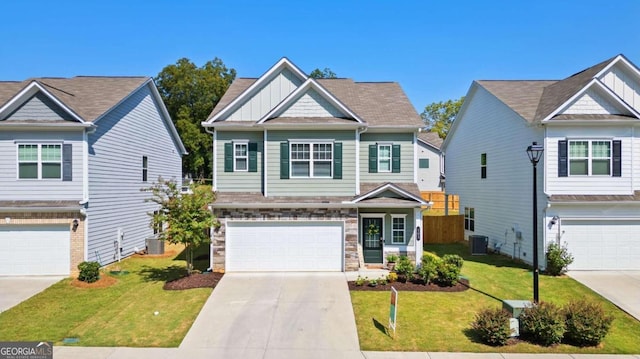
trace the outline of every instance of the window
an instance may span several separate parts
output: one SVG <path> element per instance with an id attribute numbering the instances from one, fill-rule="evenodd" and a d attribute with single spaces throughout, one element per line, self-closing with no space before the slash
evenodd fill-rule
<path id="1" fill-rule="evenodd" d="M 392 155 L 391 150 L 391 145 L 387 144 L 382 145 L 378 145 L 378 172 L 391 172 L 391 164 L 392 160 L 391 155 Z"/>
<path id="2" fill-rule="evenodd" d="M 161 221 L 157 221 L 159 222 L 154 222 L 153 229 L 153 234 L 156 235 L 162 233 L 164 228 L 164 223 Z M 154 217 L 158 216 L 160 213 L 160 211 L 153 211 Z"/>
<path id="3" fill-rule="evenodd" d="M 248 143 L 234 143 L 234 171 L 248 171 Z"/>
<path id="4" fill-rule="evenodd" d="M 392 215 L 392 244 L 405 244 L 405 215 Z"/>
<path id="5" fill-rule="evenodd" d="M 578 141 L 569 141 L 569 175 L 611 175 L 611 162 L 612 158 L 611 153 L 611 141 L 604 140 L 595 140 L 593 141 L 582 140 Z"/>
<path id="6" fill-rule="evenodd" d="M 484 179 L 487 177 L 487 157 L 486 153 L 482 153 L 484 154 L 481 154 L 481 178 Z"/>
<path id="7" fill-rule="evenodd" d="M 419 159 L 419 168 L 428 169 L 429 167 L 429 159 Z"/>
<path id="8" fill-rule="evenodd" d="M 475 217 L 474 208 L 465 207 L 465 213 L 464 222 L 465 230 L 471 231 L 473 232 L 474 231 L 475 223 Z"/>
<path id="9" fill-rule="evenodd" d="M 290 143 L 291 177 L 313 177 L 332 178 L 333 150 L 333 143 Z"/>
<path id="10" fill-rule="evenodd" d="M 58 144 L 18 144 L 18 179 L 62 179 L 62 145 Z"/>
<path id="11" fill-rule="evenodd" d="M 143 156 L 142 159 L 142 180 L 143 182 L 147 182 L 148 176 L 148 160 L 147 156 Z"/>

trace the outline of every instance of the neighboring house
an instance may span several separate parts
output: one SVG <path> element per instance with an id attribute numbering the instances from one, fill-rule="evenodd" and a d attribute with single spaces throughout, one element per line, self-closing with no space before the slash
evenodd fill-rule
<path id="1" fill-rule="evenodd" d="M 544 155 L 538 164 L 538 208 L 539 258 L 543 259 L 546 246 L 551 242 L 565 243 L 575 260 L 569 269 L 580 270 L 640 269 L 640 114 L 640 73 L 637 67 L 621 54 L 560 81 L 474 81 L 443 146 L 446 161 L 447 191 L 460 195 L 460 209 L 464 209 L 467 234 L 488 235 L 491 247 L 532 263 L 532 167 L 525 150 L 534 141 L 544 146 Z"/>
<path id="2" fill-rule="evenodd" d="M 140 190 L 149 186 L 160 176 L 181 181 L 181 156 L 186 153 L 152 80 L 147 77 L 74 77 L 70 78 L 39 78 L 18 82 L 0 82 L 0 237 L 0 275 L 67 275 L 77 271 L 77 265 L 85 259 L 107 264 L 145 248 L 145 239 L 154 236 L 147 213 L 158 207 L 143 200 L 150 195 Z"/>
<path id="3" fill-rule="evenodd" d="M 258 79 L 237 78 L 203 124 L 213 135 L 214 166 L 213 185 L 217 196 L 213 208 L 222 225 L 213 232 L 212 267 L 217 270 L 236 271 L 353 271 L 368 264 L 381 265 L 387 252 L 394 252 L 420 259 L 422 251 L 420 207 L 425 204 L 416 185 L 418 149 L 416 136 L 423 123 L 398 84 L 391 82 L 355 82 L 350 79 L 312 79 L 287 59 L 283 58 Z"/>
<path id="4" fill-rule="evenodd" d="M 420 191 L 442 191 L 444 183 L 444 171 L 442 167 L 442 158 L 440 150 L 443 141 L 436 132 L 420 132 L 417 137 L 419 146 L 418 159 L 418 179 L 417 183 Z"/>

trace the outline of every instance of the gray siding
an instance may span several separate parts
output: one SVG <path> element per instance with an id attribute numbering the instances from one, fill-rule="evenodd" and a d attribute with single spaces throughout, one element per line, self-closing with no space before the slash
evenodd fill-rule
<path id="1" fill-rule="evenodd" d="M 217 131 L 216 157 L 217 177 L 216 190 L 224 192 L 262 192 L 263 159 L 264 147 L 263 136 L 263 132 L 223 132 Z M 235 140 L 243 140 L 257 143 L 258 147 L 257 151 L 258 171 L 256 172 L 241 171 L 237 172 L 224 172 L 224 149 L 225 143 L 233 142 Z"/>
<path id="2" fill-rule="evenodd" d="M 150 217 L 146 214 L 155 210 L 155 204 L 143 202 L 150 195 L 139 190 L 150 186 L 160 176 L 166 179 L 175 179 L 181 182 L 181 158 L 179 150 L 170 134 L 168 125 L 163 120 L 149 88 L 145 86 L 132 95 L 98 122 L 96 132 L 89 136 L 89 203 L 87 211 L 88 217 L 88 260 L 98 260 L 97 253 L 102 264 L 113 262 L 115 258 L 114 242 L 117 238 L 118 228 L 122 228 L 124 233 L 123 246 L 123 256 L 132 254 L 134 248 L 144 249 L 146 238 L 152 236 L 152 230 L 149 226 Z M 148 182 L 142 182 L 142 156 L 148 156 Z"/>
<path id="3" fill-rule="evenodd" d="M 7 116 L 6 120 L 11 121 L 29 120 L 50 121 L 73 120 L 71 116 L 57 105 L 47 96 L 40 92 L 38 92 L 21 106 L 13 112 Z"/>
<path id="4" fill-rule="evenodd" d="M 267 192 L 269 196 L 318 196 L 318 192 L 328 196 L 346 196 L 355 195 L 355 131 L 269 131 L 267 146 Z M 300 178 L 280 179 L 280 142 L 296 139 L 315 140 L 334 140 L 342 143 L 342 156 L 343 160 L 342 179 L 322 178 Z"/>
<path id="5" fill-rule="evenodd" d="M 80 201 L 82 197 L 83 184 L 82 161 L 83 156 L 82 147 L 82 130 L 70 131 L 5 131 L 0 132 L 0 197 L 4 200 L 76 200 Z M 43 140 L 49 143 L 67 143 L 72 144 L 73 152 L 73 181 L 62 181 L 62 179 L 17 179 L 18 168 L 17 163 L 17 142 L 26 143 L 42 143 Z"/>
<path id="6" fill-rule="evenodd" d="M 360 182 L 414 182 L 414 152 L 413 133 L 365 133 L 361 135 L 360 148 Z M 369 173 L 369 145 L 379 143 L 384 143 L 401 144 L 401 169 L 400 173 L 381 172 L 382 173 Z"/>
<path id="7" fill-rule="evenodd" d="M 345 115 L 331 104 L 316 91 L 312 89 L 309 90 L 285 111 L 279 117 L 342 117 Z"/>

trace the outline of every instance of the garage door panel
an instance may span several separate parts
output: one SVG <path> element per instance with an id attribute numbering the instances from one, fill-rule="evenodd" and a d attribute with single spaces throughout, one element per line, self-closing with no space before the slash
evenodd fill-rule
<path id="1" fill-rule="evenodd" d="M 11 225 L 0 227 L 0 265 L 0 275 L 68 275 L 70 263 L 70 235 L 68 226 L 45 225 L 41 226 L 15 226 Z"/>

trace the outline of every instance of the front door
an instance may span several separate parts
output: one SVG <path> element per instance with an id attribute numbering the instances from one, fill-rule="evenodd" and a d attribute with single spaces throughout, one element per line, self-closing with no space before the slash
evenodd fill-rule
<path id="1" fill-rule="evenodd" d="M 362 218 L 362 227 L 363 249 L 364 259 L 365 263 L 383 263 L 383 233 L 382 218 Z"/>

